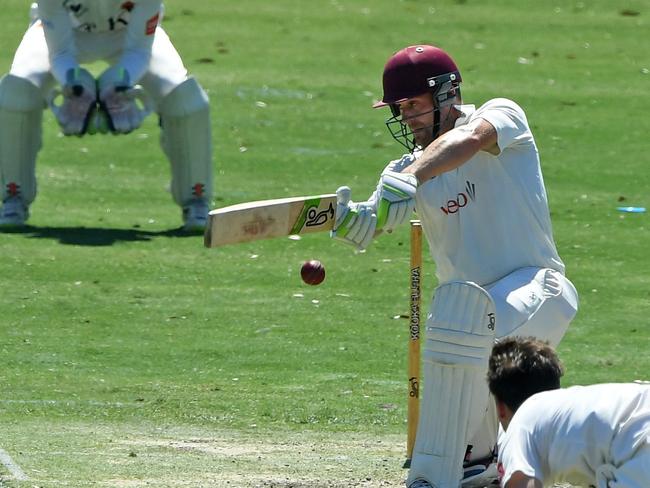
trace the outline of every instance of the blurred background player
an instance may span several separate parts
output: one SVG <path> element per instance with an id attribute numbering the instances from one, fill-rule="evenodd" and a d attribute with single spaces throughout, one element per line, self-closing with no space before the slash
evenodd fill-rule
<path id="1" fill-rule="evenodd" d="M 577 486 L 594 486 L 600 488 L 646 488 L 650 481 L 650 384 L 604 384 L 572 387 L 560 390 L 560 378 L 564 370 L 554 350 L 547 344 L 533 338 L 506 338 L 495 345 L 489 362 L 488 383 L 495 400 L 500 421 L 506 432 L 499 440 L 499 471 L 503 488 L 538 488 L 565 481 Z"/>
<path id="2" fill-rule="evenodd" d="M 0 226 L 23 226 L 29 217 L 29 207 L 36 197 L 35 163 L 41 146 L 42 114 L 46 101 L 57 84 L 61 86 L 62 102 L 52 109 L 64 134 L 80 136 L 103 128 L 94 126 L 96 111 L 100 109 L 110 131 L 117 134 L 129 133 L 139 127 L 147 112 L 143 108 L 135 84 L 140 84 L 160 115 L 161 145 L 171 164 L 171 190 L 174 201 L 182 208 L 183 227 L 187 230 L 204 229 L 212 196 L 213 171 L 210 114 L 207 94 L 193 77 L 189 77 L 179 55 L 161 26 L 162 4 L 160 0 L 42 0 L 32 6 L 32 22 L 17 50 L 9 73 L 0 80 L 0 177 L 2 205 L 0 212 Z M 82 65 L 97 60 L 105 61 L 110 65 L 96 80 Z"/>
<path id="3" fill-rule="evenodd" d="M 420 45 L 402 49 L 389 58 L 383 73 L 383 98 L 375 107 L 388 106 L 393 113 L 386 123 L 393 136 L 410 151 L 384 168 L 376 190 L 366 202 L 351 202 L 349 188 L 341 187 L 333 237 L 364 250 L 379 230 L 389 232 L 408 220 L 416 208 L 435 263 L 438 284 L 428 315 L 423 360 L 423 391 L 417 434 L 407 483 L 409 487 L 457 488 L 462 479 L 462 486 L 483 486 L 497 479 L 494 452 L 499 422 L 484 379 L 494 339 L 512 335 L 534 335 L 558 344 L 578 309 L 577 290 L 564 275 L 565 268 L 554 243 L 547 200 L 537 148 L 522 108 L 506 98 L 494 98 L 478 108 L 463 104 L 460 91 L 461 75 L 453 59 L 444 51 L 434 46 Z"/>

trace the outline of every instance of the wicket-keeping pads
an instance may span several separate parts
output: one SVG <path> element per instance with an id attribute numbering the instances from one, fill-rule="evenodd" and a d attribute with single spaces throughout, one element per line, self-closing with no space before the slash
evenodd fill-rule
<path id="1" fill-rule="evenodd" d="M 423 356 L 424 393 L 422 399 L 415 446 L 407 484 L 419 478 L 427 480 L 437 488 L 457 488 L 463 475 L 462 465 L 467 442 L 485 414 L 489 397 L 485 376 L 495 333 L 495 305 L 489 294 L 475 283 L 458 281 L 445 284 L 437 288 L 427 321 L 425 346 Z"/>
<path id="2" fill-rule="evenodd" d="M 194 199 L 202 199 L 209 203 L 212 198 L 213 179 L 211 125 L 209 100 L 207 94 L 194 78 L 188 78 L 165 97 L 159 104 L 159 109 L 161 128 L 161 146 L 170 162 L 172 174 L 171 190 L 174 201 L 181 206 L 185 206 Z"/>
<path id="3" fill-rule="evenodd" d="M 40 91 L 28 80 L 9 74 L 0 79 L 0 201 L 10 196 L 9 187 L 14 185 L 14 189 L 22 198 L 24 203 L 28 205 L 34 200 L 36 193 L 36 184 L 35 167 L 37 154 L 42 144 L 42 115 L 45 104 Z"/>

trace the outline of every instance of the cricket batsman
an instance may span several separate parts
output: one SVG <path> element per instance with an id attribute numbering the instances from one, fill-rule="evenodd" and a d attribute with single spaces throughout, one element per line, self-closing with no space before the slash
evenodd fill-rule
<path id="1" fill-rule="evenodd" d="M 208 96 L 196 80 L 190 77 L 178 53 L 160 24 L 163 11 L 162 0 L 42 0 L 32 5 L 32 21 L 15 54 L 9 73 L 0 78 L 0 194 L 2 201 L 0 212 L 0 226 L 24 226 L 29 217 L 29 207 L 36 197 L 35 163 L 42 144 L 42 116 L 44 108 L 49 104 L 64 134 L 79 136 L 99 132 L 126 134 L 138 128 L 154 106 L 160 118 L 161 146 L 171 165 L 171 190 L 174 201 L 182 208 L 183 227 L 187 230 L 202 230 L 205 226 L 212 196 L 213 176 L 210 114 Z M 96 79 L 83 65 L 98 60 L 106 61 L 109 65 Z"/>
<path id="2" fill-rule="evenodd" d="M 394 138 L 407 147 L 408 153 L 388 164 L 381 174 L 376 190 L 367 201 L 352 202 L 348 187 L 340 187 L 333 237 L 360 249 L 366 249 L 378 231 L 389 232 L 408 221 L 416 209 L 435 264 L 438 283 L 427 317 L 423 362 L 423 393 L 414 449 L 406 485 L 410 488 L 447 488 L 486 486 L 497 479 L 495 452 L 499 420 L 485 380 L 490 353 L 495 339 L 518 335 L 539 337 L 557 346 L 578 309 L 577 291 L 565 275 L 565 268 L 554 243 L 547 200 L 538 151 L 523 109 L 507 98 L 495 98 L 478 107 L 463 103 L 461 93 L 462 76 L 454 60 L 442 49 L 429 45 L 416 45 L 403 48 L 388 59 L 383 72 L 383 97 L 374 107 L 388 107 L 392 115 L 386 123 Z"/>

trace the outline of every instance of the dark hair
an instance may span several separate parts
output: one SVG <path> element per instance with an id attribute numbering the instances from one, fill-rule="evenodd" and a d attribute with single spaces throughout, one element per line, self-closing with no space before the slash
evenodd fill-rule
<path id="1" fill-rule="evenodd" d="M 532 337 L 508 337 L 498 341 L 494 346 L 490 358 L 487 378 L 490 391 L 498 400 L 506 404 L 514 413 L 526 399 L 538 392 L 556 389 L 560 388 L 560 379 L 564 371 L 562 364 L 553 348 L 547 343 Z"/>

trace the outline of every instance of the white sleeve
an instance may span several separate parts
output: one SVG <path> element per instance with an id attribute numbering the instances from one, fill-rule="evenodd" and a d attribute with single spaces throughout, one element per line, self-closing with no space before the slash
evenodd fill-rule
<path id="1" fill-rule="evenodd" d="M 506 432 L 499 446 L 498 458 L 498 463 L 501 480 L 501 486 L 505 486 L 513 474 L 518 471 L 528 476 L 543 480 L 540 457 L 534 442 L 533 434 L 530 430 L 511 423 Z"/>
<path id="2" fill-rule="evenodd" d="M 141 0 L 135 4 L 130 19 L 129 24 L 126 30 L 126 35 L 123 53 L 119 60 L 114 66 L 118 68 L 124 68 L 129 73 L 130 79 L 133 84 L 137 83 L 147 71 L 150 61 L 153 41 L 156 29 L 160 21 L 160 14 L 162 6 L 162 0 Z"/>
<path id="3" fill-rule="evenodd" d="M 508 147 L 521 142 L 529 141 L 532 137 L 525 114 L 522 108 L 514 102 L 510 100 L 502 98 L 498 98 L 489 101 L 479 108 L 474 114 L 473 118 L 482 118 L 488 121 L 496 130 L 498 139 L 497 142 L 500 150 L 503 151 Z"/>
<path id="4" fill-rule="evenodd" d="M 59 83 L 63 85 L 66 81 L 66 74 L 69 69 L 78 67 L 77 52 L 73 35 L 73 27 L 67 9 L 63 7 L 63 3 L 59 0 L 39 0 L 39 16 L 43 25 L 45 38 L 48 48 L 52 74 Z"/>

